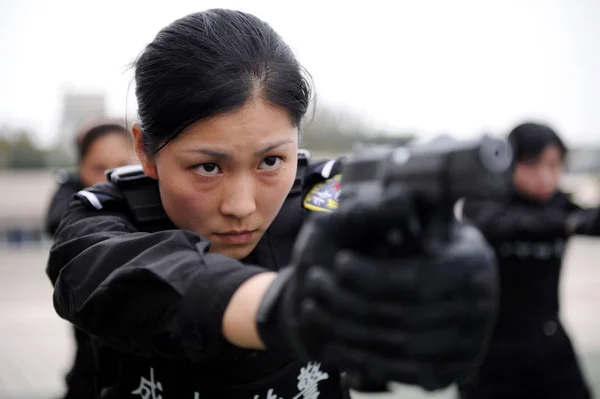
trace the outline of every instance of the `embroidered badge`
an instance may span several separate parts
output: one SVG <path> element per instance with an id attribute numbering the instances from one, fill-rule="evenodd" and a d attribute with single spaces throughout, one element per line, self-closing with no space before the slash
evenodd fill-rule
<path id="1" fill-rule="evenodd" d="M 149 380 L 143 377 L 140 377 L 140 383 L 139 387 L 135 390 L 130 393 L 133 395 L 137 395 L 144 399 L 162 399 L 162 393 L 163 389 L 162 385 L 159 381 L 155 381 L 154 370 L 151 366 L 150 371 L 150 378 Z"/>
<path id="2" fill-rule="evenodd" d="M 304 199 L 303 206 L 308 210 L 320 212 L 332 212 L 338 208 L 338 201 L 341 189 L 341 183 L 342 175 L 338 174 L 324 182 L 316 184 L 309 192 Z"/>
<path id="3" fill-rule="evenodd" d="M 318 399 L 321 393 L 319 385 L 320 382 L 329 379 L 329 374 L 325 372 L 321 371 L 321 363 L 315 362 L 309 362 L 306 366 L 301 368 L 299 375 L 297 377 L 298 382 L 297 385 L 298 392 L 292 399 Z M 253 399 L 285 399 L 279 396 L 273 389 L 269 389 L 266 395 L 262 397 L 255 394 Z"/>

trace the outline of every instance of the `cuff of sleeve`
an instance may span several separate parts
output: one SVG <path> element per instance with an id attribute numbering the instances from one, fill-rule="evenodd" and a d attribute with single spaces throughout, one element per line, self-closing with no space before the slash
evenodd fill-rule
<path id="1" fill-rule="evenodd" d="M 284 305 L 284 291 L 293 275 L 294 268 L 290 267 L 286 267 L 278 272 L 278 274 L 267 290 L 260 304 L 256 317 L 257 328 L 260 337 L 267 349 L 279 352 L 292 353 L 293 349 L 292 345 L 284 331 L 286 330 L 285 317 L 287 313 L 287 309 Z"/>
<path id="2" fill-rule="evenodd" d="M 574 233 L 580 235 L 597 235 L 599 230 L 600 222 L 600 212 L 596 209 L 589 209 L 587 210 L 583 210 L 578 212 L 573 216 L 575 228 L 574 229 Z"/>

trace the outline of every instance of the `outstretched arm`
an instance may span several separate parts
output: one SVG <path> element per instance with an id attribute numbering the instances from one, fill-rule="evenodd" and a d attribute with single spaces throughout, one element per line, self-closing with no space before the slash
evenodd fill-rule
<path id="1" fill-rule="evenodd" d="M 194 360 L 210 357 L 217 353 L 223 335 L 234 344 L 259 349 L 262 345 L 255 331 L 255 318 L 252 313 L 273 273 L 259 267 L 243 264 L 231 258 L 208 252 L 208 242 L 194 233 L 178 230 L 145 233 L 137 231 L 126 214 L 115 211 L 89 209 L 75 198 L 61 221 L 48 261 L 47 272 L 55 286 L 54 303 L 59 315 L 100 340 L 121 350 L 143 356 L 156 356 Z"/>
<path id="2" fill-rule="evenodd" d="M 553 237 L 567 235 L 567 219 L 570 212 L 561 209 L 549 208 L 534 209 L 511 205 L 489 200 L 483 200 L 467 199 L 464 204 L 463 213 L 464 217 L 475 225 L 489 241 L 501 240 L 521 235 L 538 238 Z"/>

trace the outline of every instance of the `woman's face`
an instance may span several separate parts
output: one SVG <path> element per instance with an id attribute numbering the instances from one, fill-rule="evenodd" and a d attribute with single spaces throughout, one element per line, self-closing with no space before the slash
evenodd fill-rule
<path id="1" fill-rule="evenodd" d="M 256 99 L 239 110 L 230 114 L 208 118 L 193 124 L 152 158 L 145 155 L 139 156 L 146 174 L 158 180 L 162 202 L 167 214 L 178 228 L 195 232 L 210 240 L 212 251 L 238 259 L 246 257 L 254 248 L 276 216 L 294 183 L 297 167 L 298 132 L 289 119 L 287 112 L 260 99 Z M 137 154 L 143 154 L 142 133 L 138 126 L 134 126 Z"/>
<path id="2" fill-rule="evenodd" d="M 548 145 L 538 157 L 529 161 L 522 161 L 517 163 L 514 174 L 514 184 L 519 192 L 531 198 L 541 201 L 545 201 L 551 198 L 558 188 L 564 167 L 563 157 L 560 148 L 556 145 Z"/>
<path id="3" fill-rule="evenodd" d="M 135 160 L 132 143 L 127 139 L 126 135 L 118 132 L 108 133 L 100 137 L 93 141 L 84 157 L 80 162 L 79 167 L 79 173 L 83 186 L 88 187 L 106 181 L 105 174 L 106 170 L 119 167 L 130 164 Z"/>

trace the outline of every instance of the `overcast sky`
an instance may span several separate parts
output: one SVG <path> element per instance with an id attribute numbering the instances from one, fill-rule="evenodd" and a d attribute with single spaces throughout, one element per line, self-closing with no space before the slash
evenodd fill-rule
<path id="1" fill-rule="evenodd" d="M 572 143 L 600 142 L 600 0 L 449 0 L 345 1 L 175 0 L 155 2 L 132 0 L 106 0 L 99 2 L 56 0 L 0 0 L 0 123 L 25 124 L 35 129 L 45 144 L 54 138 L 59 122 L 61 93 L 67 90 L 105 90 L 110 113 L 124 117 L 127 102 L 132 115 L 135 111 L 135 100 L 131 92 L 127 97 L 131 74 L 126 67 L 162 27 L 179 17 L 211 7 L 235 8 L 253 13 L 270 23 L 295 50 L 300 60 L 312 74 L 322 101 L 349 107 L 362 117 L 383 128 L 414 130 L 425 133 L 449 132 L 459 137 L 471 136 L 484 130 L 502 132 L 524 118 L 543 119 L 552 123 Z"/>

